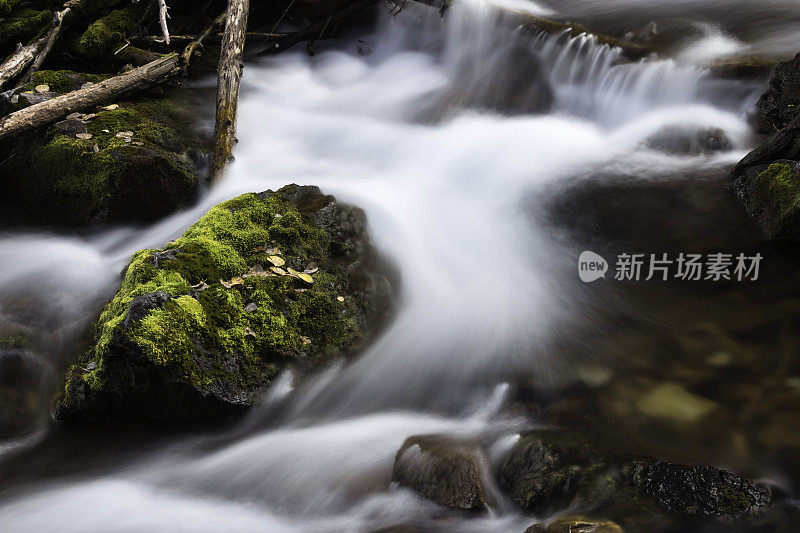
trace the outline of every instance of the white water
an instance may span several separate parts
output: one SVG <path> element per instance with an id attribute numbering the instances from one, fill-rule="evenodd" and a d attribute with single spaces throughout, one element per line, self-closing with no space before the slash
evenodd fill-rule
<path id="1" fill-rule="evenodd" d="M 366 39 L 373 53 L 360 56 L 350 41 L 312 58 L 295 51 L 247 68 L 240 110 L 238 155 L 228 177 L 195 207 L 143 230 L 120 228 L 87 237 L 17 234 L 0 237 L 0 312 L 5 320 L 40 329 L 45 343 L 75 339 L 113 289 L 119 272 L 133 250 L 164 245 L 213 205 L 243 192 L 259 191 L 292 183 L 311 184 L 367 210 L 374 243 L 396 262 L 403 278 L 399 311 L 388 330 L 355 362 L 328 370 L 295 391 L 288 375 L 259 409 L 218 441 L 184 441 L 135 458 L 99 477 L 46 484 L 0 503 L 0 523 L 14 531 L 366 531 L 396 524 L 444 518 L 443 527 L 455 531 L 522 531 L 534 521 L 501 504 L 487 516 L 466 517 L 450 513 L 389 482 L 394 454 L 408 435 L 437 432 L 478 436 L 491 446 L 495 465 L 525 423 L 499 413 L 508 389 L 501 383 L 520 372 L 549 372 L 548 345 L 573 327 L 575 299 L 574 259 L 535 224 L 538 197 L 595 169 L 647 175 L 654 170 L 723 167 L 740 158 L 750 139 L 744 116 L 755 96 L 732 82 L 723 88 L 741 96 L 716 103 L 720 87 L 690 61 L 676 59 L 617 65 L 620 53 L 585 38 L 515 36 L 538 54 L 555 97 L 553 111 L 544 115 L 509 115 L 459 105 L 458 91 L 490 92 L 493 72 L 511 67 L 496 62 L 510 48 L 513 35 L 490 6 L 476 0 L 451 7 L 443 21 L 427 8 L 410 4 L 397 20 L 384 15 L 376 32 Z M 712 156 L 669 155 L 644 147 L 646 138 L 675 125 L 688 132 L 720 127 L 732 141 L 733 151 Z M 31 326 L 27 308 L 13 305 L 36 284 L 34 307 L 43 322 Z"/>

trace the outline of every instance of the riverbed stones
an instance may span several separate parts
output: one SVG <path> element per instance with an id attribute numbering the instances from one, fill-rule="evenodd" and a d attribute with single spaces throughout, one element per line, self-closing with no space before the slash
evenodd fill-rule
<path id="1" fill-rule="evenodd" d="M 664 515 L 684 518 L 713 517 L 751 513 L 765 508 L 772 502 L 770 489 L 729 472 L 709 466 L 678 465 L 645 457 L 611 453 L 598 450 L 572 432 L 554 431 L 537 431 L 524 436 L 513 446 L 500 470 L 500 484 L 508 491 L 513 502 L 525 509 L 539 513 L 568 508 L 588 512 L 601 510 L 611 518 L 620 521 L 634 521 Z"/>
<path id="2" fill-rule="evenodd" d="M 424 435 L 410 437 L 406 440 L 396 455 L 392 476 L 392 480 L 417 492 L 429 499 L 441 505 L 457 509 L 472 510 L 484 509 L 488 504 L 489 496 L 482 480 L 482 473 L 485 468 L 485 459 L 478 443 L 470 440 L 442 435 Z"/>
<path id="3" fill-rule="evenodd" d="M 388 285 L 367 238 L 365 216 L 361 210 L 340 203 L 315 188 L 292 185 L 276 191 L 242 195 L 213 208 L 179 238 L 159 250 L 137 251 L 124 273 L 120 289 L 102 313 L 94 328 L 94 344 L 67 372 L 65 387 L 56 402 L 55 415 L 62 420 L 113 421 L 132 419 L 183 420 L 211 420 L 237 413 L 251 406 L 282 370 L 291 365 L 307 368 L 335 356 L 352 354 L 364 341 L 386 303 Z M 317 266 L 312 285 L 290 275 L 279 276 L 265 271 L 266 248 L 278 248 L 287 265 L 301 272 L 312 260 Z M 345 303 L 336 299 L 344 293 Z"/>
<path id="4" fill-rule="evenodd" d="M 582 516 L 565 516 L 554 519 L 549 525 L 536 524 L 527 529 L 525 533 L 623 533 L 622 528 L 617 524 L 611 521 L 605 520 L 592 519 Z"/>

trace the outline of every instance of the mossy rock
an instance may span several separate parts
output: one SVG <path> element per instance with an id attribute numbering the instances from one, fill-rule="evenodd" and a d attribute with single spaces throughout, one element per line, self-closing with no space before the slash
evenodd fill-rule
<path id="1" fill-rule="evenodd" d="M 757 104 L 755 118 L 757 132 L 770 135 L 786 127 L 800 111 L 800 52 L 793 59 L 779 64 L 775 69 L 771 77 L 768 90 L 761 96 Z"/>
<path id="2" fill-rule="evenodd" d="M 522 508 L 539 513 L 568 509 L 589 513 L 600 513 L 626 527 L 633 527 L 639 530 L 652 530 L 653 525 L 685 520 L 717 520 L 731 515 L 746 519 L 756 516 L 771 504 L 771 492 L 769 488 L 729 472 L 705 465 L 683 465 L 668 463 L 651 458 L 603 451 L 592 446 L 573 431 L 543 430 L 524 435 L 510 451 L 500 471 L 500 483 L 510 494 L 512 501 Z"/>
<path id="3" fill-rule="evenodd" d="M 192 124 L 186 108 L 177 97 L 145 95 L 133 100 L 119 102 L 117 109 L 98 108 L 92 112 L 97 116 L 86 121 L 76 117 L 45 129 L 21 135 L 6 147 L 4 181 L 14 202 L 6 211 L 22 211 L 21 218 L 36 212 L 36 222 L 88 225 L 132 221 L 151 221 L 167 215 L 195 200 L 200 183 L 199 172 L 205 147 L 202 141 L 191 136 Z M 32 81 L 52 84 L 50 89 L 69 90 L 69 85 L 98 79 L 66 71 L 43 71 Z M 91 134 L 90 139 L 79 139 L 76 134 L 85 132 Z M 131 132 L 130 137 L 117 137 L 120 132 Z"/>
<path id="4" fill-rule="evenodd" d="M 113 61 L 114 55 L 125 43 L 126 39 L 135 29 L 148 2 L 139 2 L 113 11 L 92 23 L 80 37 L 75 45 L 75 50 L 77 54 L 92 63 L 98 65 L 110 65 Z"/>
<path id="5" fill-rule="evenodd" d="M 0 57 L 4 58 L 13 52 L 18 44 L 26 44 L 39 34 L 49 25 L 53 18 L 51 10 L 36 8 L 36 2 L 31 3 L 25 2 L 15 2 L 11 0 L 5 0 L 0 3 Z"/>
<path id="6" fill-rule="evenodd" d="M 766 238 L 778 240 L 800 241 L 800 163 L 788 160 L 779 160 L 767 166 L 758 166 L 748 169 L 738 184 L 738 193 L 749 215 L 754 218 L 759 228 Z"/>
<path id="7" fill-rule="evenodd" d="M 231 415 L 246 409 L 288 364 L 312 365 L 328 356 L 352 353 L 360 346 L 382 300 L 367 238 L 364 213 L 321 194 L 318 188 L 290 185 L 277 191 L 243 195 L 214 207 L 179 238 L 160 250 L 143 250 L 135 254 L 125 272 L 120 289 L 102 313 L 95 327 L 96 340 L 92 349 L 68 371 L 64 393 L 56 401 L 56 416 L 62 419 L 107 420 L 132 419 L 172 419 L 195 420 Z M 303 272 L 311 264 L 312 283 L 292 275 L 274 275 L 269 259 L 279 255 L 285 262 L 282 268 Z"/>

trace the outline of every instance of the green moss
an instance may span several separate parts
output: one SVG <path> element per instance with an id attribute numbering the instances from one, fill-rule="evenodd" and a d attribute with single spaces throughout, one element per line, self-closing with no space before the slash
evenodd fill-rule
<path id="1" fill-rule="evenodd" d="M 770 238 L 796 236 L 800 235 L 800 181 L 791 165 L 779 162 L 771 165 L 754 179 L 748 188 L 749 200 L 748 210 L 756 219 L 763 232 Z"/>
<path id="2" fill-rule="evenodd" d="M 5 7 L 9 13 L 8 18 L 0 19 L 0 56 L 5 57 L 14 51 L 18 43 L 26 44 L 30 41 L 49 25 L 53 16 L 51 11 L 31 9 L 17 5 L 13 2 L 6 2 Z M 0 10 L 5 9 L 0 5 Z"/>
<path id="3" fill-rule="evenodd" d="M 126 36 L 135 29 L 142 12 L 143 7 L 148 2 L 140 2 L 112 12 L 92 23 L 78 40 L 76 51 L 83 57 L 90 61 L 100 64 L 106 64 L 110 63 L 114 53 L 121 48 L 125 41 Z"/>
<path id="4" fill-rule="evenodd" d="M 45 84 L 49 86 L 51 91 L 59 93 L 66 93 L 78 88 L 84 83 L 90 82 L 96 83 L 109 77 L 105 75 L 100 75 L 80 73 L 69 70 L 52 71 L 54 70 L 43 70 L 37 72 L 32 76 L 31 81 L 24 86 L 24 90 L 29 91 L 33 90 L 38 85 Z"/>
<path id="5" fill-rule="evenodd" d="M 121 389 L 120 380 L 130 379 L 130 374 L 113 367 L 120 358 L 107 359 L 123 331 L 122 326 L 133 298 L 159 290 L 173 297 L 124 330 L 125 337 L 138 347 L 142 357 L 155 366 L 168 368 L 176 377 L 201 390 L 217 387 L 221 383 L 234 383 L 246 390 L 257 390 L 275 377 L 281 364 L 289 358 L 315 356 L 348 350 L 360 341 L 357 303 L 350 298 L 341 303 L 337 298 L 348 291 L 347 273 L 328 259 L 329 236 L 281 195 L 273 194 L 265 198 L 255 194 L 246 194 L 214 207 L 182 236 L 161 250 L 142 250 L 134 255 L 124 275 L 120 289 L 102 313 L 96 327 L 97 341 L 87 360 L 95 363 L 90 371 L 84 366 L 73 366 L 68 384 L 83 381 L 93 390 Z M 269 266 L 263 247 L 276 245 L 279 238 L 288 244 L 280 248 L 287 267 L 300 271 L 313 260 L 321 266 L 312 285 L 290 276 L 246 276 L 255 265 Z M 245 276 L 243 283 L 229 287 L 222 283 L 236 276 Z M 202 282 L 209 286 L 196 288 Z"/>
<path id="6" fill-rule="evenodd" d="M 54 127 L 47 130 L 19 136 L 12 151 L 12 157 L 5 164 L 11 177 L 10 184 L 18 188 L 18 197 L 40 207 L 46 206 L 44 213 L 54 220 L 84 224 L 127 219 L 153 220 L 193 200 L 199 181 L 193 173 L 189 154 L 196 149 L 196 142 L 185 136 L 190 125 L 184 111 L 172 98 L 153 98 L 148 100 L 122 101 L 116 110 L 96 109 L 97 116 L 86 122 L 86 131 L 92 135 L 92 139 L 79 139 Z M 49 81 L 58 91 L 73 83 L 70 71 L 46 72 L 32 83 Z M 132 133 L 130 143 L 116 134 L 124 131 Z"/>

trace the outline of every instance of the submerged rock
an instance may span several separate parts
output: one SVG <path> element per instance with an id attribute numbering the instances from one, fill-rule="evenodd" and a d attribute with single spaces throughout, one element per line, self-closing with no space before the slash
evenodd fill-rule
<path id="1" fill-rule="evenodd" d="M 648 138 L 645 142 L 648 147 L 668 153 L 675 154 L 696 154 L 729 150 L 733 144 L 722 129 L 716 128 L 695 129 L 672 126 L 663 129 Z"/>
<path id="2" fill-rule="evenodd" d="M 358 209 L 337 203 L 333 197 L 321 194 L 318 188 L 292 185 L 273 192 L 243 195 L 214 207 L 179 238 L 160 250 L 143 250 L 135 254 L 125 272 L 120 289 L 95 324 L 95 345 L 68 371 L 63 394 L 56 401 L 55 414 L 60 419 L 112 420 L 136 418 L 193 420 L 237 413 L 248 407 L 282 370 L 293 362 L 312 363 L 324 356 L 351 353 L 365 338 L 387 295 L 367 238 L 364 214 Z"/>
<path id="3" fill-rule="evenodd" d="M 525 533 L 623 533 L 622 527 L 611 521 L 590 519 L 582 516 L 566 516 L 558 518 L 553 521 L 546 527 L 540 524 L 536 524 L 527 529 Z"/>
<path id="4" fill-rule="evenodd" d="M 709 466 L 693 466 L 673 464 L 648 458 L 601 452 L 575 436 L 567 433 L 542 431 L 523 436 L 509 453 L 500 471 L 500 485 L 509 490 L 512 501 L 521 507 L 536 512 L 543 512 L 569 508 L 587 512 L 600 511 L 623 524 L 665 516 L 688 518 L 739 515 L 766 508 L 772 502 L 769 488 L 731 473 Z"/>
<path id="5" fill-rule="evenodd" d="M 404 443 L 395 458 L 392 480 L 412 489 L 429 499 L 442 505 L 458 509 L 470 510 L 487 508 L 488 494 L 482 480 L 485 460 L 479 445 L 475 442 L 441 435 L 410 436 Z"/>
<path id="6" fill-rule="evenodd" d="M 769 89 L 762 95 L 757 104 L 756 121 L 757 132 L 765 134 L 772 134 L 786 127 L 789 123 L 800 111 L 800 52 L 793 59 L 779 64 L 775 69 L 770 80 Z"/>

